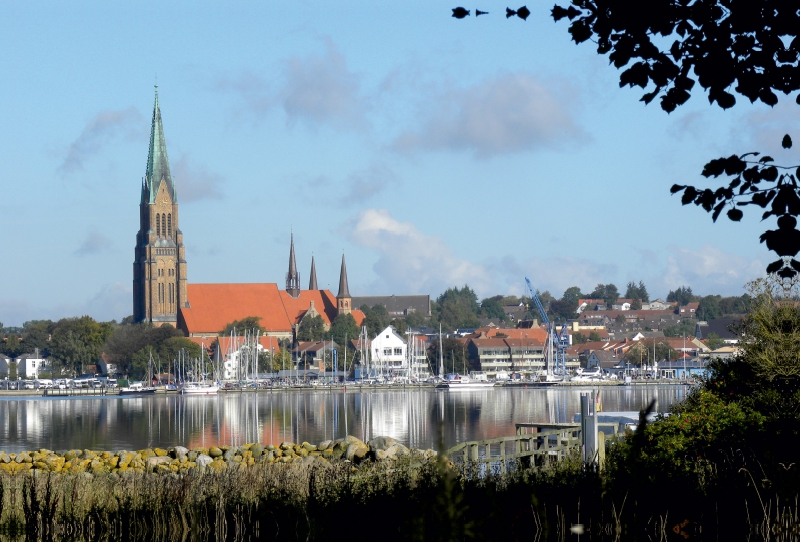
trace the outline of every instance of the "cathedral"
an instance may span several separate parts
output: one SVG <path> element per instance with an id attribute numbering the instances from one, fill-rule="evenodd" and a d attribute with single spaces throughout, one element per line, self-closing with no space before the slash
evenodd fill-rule
<path id="1" fill-rule="evenodd" d="M 320 316 L 327 328 L 338 314 L 351 314 L 360 326 L 365 314 L 352 308 L 344 255 L 341 263 L 338 294 L 334 296 L 329 290 L 318 289 L 315 263 L 312 256 L 308 290 L 302 290 L 296 262 L 293 235 L 290 239 L 289 265 L 284 290 L 279 290 L 277 283 L 252 283 L 188 284 L 183 236 L 178 225 L 178 201 L 175 183 L 171 176 L 156 85 L 156 91 L 146 172 L 142 184 L 140 207 L 140 227 L 137 235 L 133 268 L 133 313 L 135 322 L 156 325 L 169 324 L 182 330 L 187 337 L 211 337 L 217 335 L 228 323 L 252 316 L 258 317 L 268 336 L 294 340 L 301 321 L 307 316 Z"/>

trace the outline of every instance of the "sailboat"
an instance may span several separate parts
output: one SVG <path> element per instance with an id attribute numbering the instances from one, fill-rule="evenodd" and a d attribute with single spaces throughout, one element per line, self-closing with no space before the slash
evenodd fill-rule
<path id="1" fill-rule="evenodd" d="M 195 378 L 193 381 L 185 383 L 180 392 L 185 395 L 216 395 L 219 389 L 219 387 L 216 382 L 209 383 L 203 379 Z M 204 349 L 201 349 L 201 360 L 198 361 L 198 365 L 194 372 L 195 375 L 205 376 L 205 363 L 203 353 Z"/>
<path id="2" fill-rule="evenodd" d="M 148 379 L 147 383 L 139 381 L 130 383 L 128 386 L 120 388 L 120 395 L 150 395 L 155 393 L 156 388 L 152 386 L 152 367 L 153 363 L 152 356 L 152 351 L 150 351 L 147 375 Z"/>

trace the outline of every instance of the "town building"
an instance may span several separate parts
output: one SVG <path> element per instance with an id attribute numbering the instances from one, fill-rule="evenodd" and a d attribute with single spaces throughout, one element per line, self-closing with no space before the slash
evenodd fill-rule
<path id="1" fill-rule="evenodd" d="M 149 149 L 146 170 L 141 189 L 140 210 L 140 227 L 136 238 L 135 255 L 133 266 L 133 321 L 159 325 L 166 324 L 177 325 L 179 308 L 188 306 L 187 295 L 187 266 L 182 234 L 179 228 L 177 193 L 171 176 L 158 97 L 157 85 L 152 119 Z"/>
<path id="2" fill-rule="evenodd" d="M 353 306 L 359 308 L 366 306 L 371 309 L 376 305 L 381 305 L 385 307 L 389 316 L 393 318 L 407 316 L 410 314 L 415 313 L 427 316 L 431 316 L 431 310 L 430 295 L 392 295 L 390 296 L 363 296 L 353 297 Z"/>
<path id="3" fill-rule="evenodd" d="M 40 372 L 45 371 L 47 366 L 47 360 L 43 358 L 37 351 L 36 353 L 25 354 L 15 359 L 17 366 L 17 375 L 24 378 L 38 378 Z"/>
<path id="4" fill-rule="evenodd" d="M 742 319 L 729 317 L 697 322 L 695 329 L 695 334 L 700 340 L 708 339 L 711 334 L 714 334 L 724 341 L 727 345 L 737 345 L 740 339 L 734 330 L 737 325 L 741 324 Z"/>
<path id="5" fill-rule="evenodd" d="M 393 374 L 407 370 L 406 360 L 407 352 L 407 343 L 394 327 L 390 325 L 383 330 L 371 341 L 370 348 L 370 370 L 380 374 Z"/>

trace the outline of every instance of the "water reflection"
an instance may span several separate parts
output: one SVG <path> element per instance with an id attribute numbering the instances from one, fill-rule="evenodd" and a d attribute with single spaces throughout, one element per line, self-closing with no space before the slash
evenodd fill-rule
<path id="1" fill-rule="evenodd" d="M 299 391 L 264 393 L 230 393 L 217 396 L 194 396 L 162 395 L 128 398 L 5 398 L 0 401 L 0 449 L 11 451 L 26 449 L 139 449 L 147 447 L 168 447 L 180 444 L 190 447 L 252 442 L 277 443 L 284 441 L 317 442 L 352 434 L 365 440 L 380 435 L 392 436 L 415 447 L 438 448 L 439 425 L 442 429 L 443 446 L 448 447 L 460 442 L 514 434 L 514 422 L 570 422 L 580 407 L 580 392 L 590 388 L 519 389 L 513 388 L 453 392 L 429 390 Z M 685 396 L 685 389 L 680 386 L 634 386 L 602 389 L 603 408 L 607 411 L 639 410 L 655 398 L 661 412 Z"/>

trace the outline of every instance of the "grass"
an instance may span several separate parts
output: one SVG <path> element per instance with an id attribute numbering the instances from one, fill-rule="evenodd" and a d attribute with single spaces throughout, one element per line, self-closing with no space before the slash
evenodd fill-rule
<path id="1" fill-rule="evenodd" d="M 193 540 L 351 540 L 356 537 L 383 541 L 528 540 L 575 540 L 573 532 L 583 530 L 582 540 L 635 540 L 738 539 L 749 533 L 762 540 L 793 540 L 798 536 L 798 498 L 786 501 L 769 492 L 754 468 L 747 468 L 740 456 L 724 466 L 703 466 L 704 484 L 688 488 L 631 483 L 619 474 L 603 474 L 583 468 L 577 458 L 534 468 L 518 467 L 507 473 L 478 476 L 468 469 L 454 468 L 443 459 L 366 463 L 355 467 L 346 461 L 316 466 L 264 464 L 241 468 L 180 474 L 135 473 L 117 474 L 60 474 L 52 473 L 0 475 L 0 540 L 188 541 Z"/>

